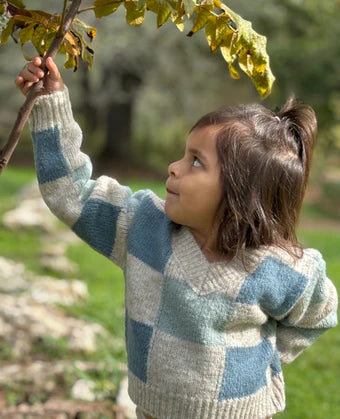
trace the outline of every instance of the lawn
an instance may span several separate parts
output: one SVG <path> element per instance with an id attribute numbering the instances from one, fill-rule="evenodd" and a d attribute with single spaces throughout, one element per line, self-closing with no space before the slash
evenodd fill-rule
<path id="1" fill-rule="evenodd" d="M 306 418 L 321 419 L 327 418 L 332 419 L 340 418 L 340 336 L 339 329 L 337 328 L 328 332 L 292 364 L 284 367 L 284 372 L 286 381 L 287 407 L 286 411 L 277 417 L 293 419 L 302 419 Z M 95 252 L 86 245 L 80 244 L 69 248 L 68 256 L 79 264 L 80 270 L 78 277 L 82 279 L 88 284 L 90 297 L 86 303 L 68 309 L 72 314 L 82 318 L 99 322 L 105 326 L 120 343 L 124 336 L 124 285 L 121 271 L 105 258 Z M 37 262 L 41 245 L 38 233 L 21 231 L 20 234 L 5 230 L 0 223 L 0 255 L 22 261 L 33 271 L 41 274 L 41 269 Z M 299 230 L 298 234 L 305 247 L 313 247 L 319 249 L 327 262 L 327 272 L 339 291 L 340 287 L 340 234 L 333 231 L 320 231 L 316 220 L 314 230 Z M 3 213 L 14 206 L 16 202 L 15 194 L 27 183 L 34 179 L 34 172 L 30 169 L 17 169 L 9 166 L 0 177 L 0 220 Z M 139 181 L 128 182 L 133 190 L 144 188 L 151 188 L 164 197 L 164 183 L 154 181 L 150 182 Z M 100 355 L 112 359 L 115 366 L 117 361 L 125 363 L 126 357 L 122 344 L 113 345 L 111 355 L 107 351 Z"/>

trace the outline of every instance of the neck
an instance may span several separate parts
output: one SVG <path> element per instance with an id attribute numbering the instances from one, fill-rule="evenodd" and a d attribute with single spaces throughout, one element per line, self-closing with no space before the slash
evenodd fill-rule
<path id="1" fill-rule="evenodd" d="M 217 232 L 214 230 L 206 233 L 190 228 L 190 230 L 199 246 L 201 250 L 209 262 L 214 262 L 218 261 L 225 260 L 225 256 L 218 251 L 216 243 L 217 241 Z"/>

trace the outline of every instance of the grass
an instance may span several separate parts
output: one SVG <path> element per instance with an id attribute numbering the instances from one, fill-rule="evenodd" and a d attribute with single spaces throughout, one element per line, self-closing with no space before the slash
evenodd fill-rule
<path id="1" fill-rule="evenodd" d="M 87 283 L 90 295 L 87 302 L 67 309 L 69 313 L 87 320 L 99 322 L 112 333 L 111 343 L 104 342 L 102 349 L 95 355 L 83 355 L 103 364 L 103 374 L 98 378 L 99 388 L 108 388 L 110 380 L 117 380 L 116 371 L 119 362 L 127 362 L 124 347 L 124 284 L 122 272 L 109 261 L 85 245 L 84 244 L 69 247 L 68 256 L 80 265 L 79 277 Z M 308 419 L 340 418 L 340 335 L 337 328 L 326 333 L 309 349 L 290 365 L 284 367 L 287 399 L 287 410 L 276 417 L 291 419 Z M 340 291 L 340 234 L 332 231 L 321 231 L 317 229 L 318 220 L 326 219 L 327 213 L 317 212 L 314 230 L 299 230 L 298 235 L 305 247 L 314 247 L 321 251 L 327 263 L 327 273 Z M 16 232 L 6 231 L 0 224 L 0 255 L 22 261 L 33 271 L 40 273 L 41 269 L 37 261 L 41 245 L 38 233 L 26 231 Z M 2 213 L 15 206 L 15 195 L 25 184 L 34 178 L 34 170 L 8 167 L 0 177 L 0 220 Z M 52 357 L 64 356 L 68 349 L 64 342 L 54 342 L 47 337 L 40 349 Z M 164 186 L 163 182 L 128 181 L 133 190 L 149 188 L 164 197 Z M 0 352 L 0 358 L 4 361 L 9 357 L 8 348 Z M 313 218 L 313 209 L 306 208 L 304 214 Z M 109 391 L 114 392 L 116 385 Z"/>

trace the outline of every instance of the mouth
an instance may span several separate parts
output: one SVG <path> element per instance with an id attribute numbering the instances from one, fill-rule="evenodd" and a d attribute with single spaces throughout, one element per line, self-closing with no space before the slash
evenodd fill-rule
<path id="1" fill-rule="evenodd" d="M 171 195 L 176 195 L 174 196 L 180 195 L 174 192 L 168 188 L 166 188 L 167 193 Z"/>
<path id="2" fill-rule="evenodd" d="M 179 194 L 177 193 L 167 186 L 166 185 L 166 190 L 169 195 L 171 195 L 178 196 Z"/>

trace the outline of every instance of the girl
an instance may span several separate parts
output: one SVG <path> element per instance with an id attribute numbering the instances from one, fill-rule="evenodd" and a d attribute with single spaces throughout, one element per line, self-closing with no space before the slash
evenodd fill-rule
<path id="1" fill-rule="evenodd" d="M 129 373 L 129 394 L 136 404 L 138 418 L 176 419 L 267 418 L 285 409 L 285 395 L 281 364 L 291 362 L 322 333 L 337 324 L 337 294 L 332 282 L 326 277 L 325 264 L 320 253 L 312 249 L 302 250 L 297 242 L 295 230 L 307 181 L 316 131 L 316 121 L 313 109 L 290 99 L 277 115 L 258 105 L 233 107 L 206 115 L 191 130 L 182 159 L 169 165 L 165 203 L 148 190 L 132 194 L 130 189 L 105 176 L 91 181 L 91 165 L 88 157 L 80 152 L 81 132 L 73 118 L 67 90 L 53 61 L 47 59 L 49 75 L 31 116 L 31 125 L 38 179 L 43 197 L 53 212 L 96 250 L 107 256 L 124 270 L 126 285 L 126 339 Z M 40 57 L 36 57 L 21 72 L 15 82 L 24 94 L 43 76 Z"/>

